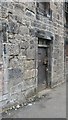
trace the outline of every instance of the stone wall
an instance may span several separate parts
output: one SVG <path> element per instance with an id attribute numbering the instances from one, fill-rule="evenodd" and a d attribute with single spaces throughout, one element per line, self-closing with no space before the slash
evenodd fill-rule
<path id="1" fill-rule="evenodd" d="M 53 48 L 53 53 L 52 56 L 53 54 L 52 59 L 52 76 L 53 84 L 62 81 L 60 82 L 64 81 L 64 14 L 63 7 L 63 3 L 59 4 L 58 2 L 51 8 L 54 9 L 53 12 L 53 19 L 54 33 Z M 53 5 L 52 3 L 51 6 Z"/>
<path id="2" fill-rule="evenodd" d="M 5 22 L 6 24 L 6 29 L 7 27 L 6 34 L 7 39 L 6 48 L 7 46 L 6 55 L 6 68 L 8 72 L 6 77 L 7 81 L 5 81 L 5 76 L 4 79 L 4 85 L 8 87 L 3 89 L 3 94 L 2 107 L 4 107 L 8 105 L 8 104 L 12 104 L 20 102 L 24 102 L 27 98 L 34 90 L 37 86 L 38 76 L 38 37 L 45 38 L 46 40 L 49 36 L 50 39 L 51 37 L 53 38 L 52 42 L 51 57 L 51 81 L 52 85 L 57 83 L 58 82 L 64 81 L 64 29 L 63 10 L 63 4 L 58 4 L 56 5 L 53 3 L 50 4 L 52 11 L 52 21 L 47 18 L 47 17 L 39 15 L 40 16 L 36 15 L 36 4 L 34 3 L 13 3 L 2 3 L 0 12 L 1 11 L 0 15 L 1 15 L 0 19 L 1 23 Z M 2 41 L 5 37 L 1 35 L 4 33 L 3 32 L 1 28 L 0 36 L 2 36 L 2 39 L 1 39 Z M 4 72 L 5 74 L 5 70 L 4 68 Z M 5 94 L 5 90 L 7 91 Z M 4 42 L 3 40 L 2 43 Z M 5 67 L 5 62 L 4 65 Z"/>
<path id="3" fill-rule="evenodd" d="M 6 101 L 2 100 L 2 106 L 4 107 L 9 105 L 5 103 L 13 104 L 20 101 L 24 102 L 26 98 L 32 90 L 33 92 L 37 85 L 37 71 L 36 61 L 37 43 L 37 39 L 32 32 L 31 22 L 35 20 L 36 19 L 35 14 L 35 3 L 2 3 L 1 8 L 1 13 L 2 13 L 1 17 L 1 21 L 2 23 L 6 23 L 6 36 L 3 36 L 3 40 L 6 37 L 7 41 L 6 43 L 3 41 L 1 42 L 3 43 L 6 44 L 6 55 L 5 54 L 4 58 L 3 58 L 6 63 L 6 65 L 4 62 L 4 66 L 5 68 L 5 65 L 7 70 L 4 69 L 4 75 L 6 75 L 6 71 L 7 71 L 7 76 L 5 76 L 3 81 L 4 85 L 5 85 L 3 91 L 3 95 Z M 1 30 L 1 34 L 2 36 L 2 31 Z M 5 57 L 5 55 L 6 56 L 6 60 Z"/>
<path id="4" fill-rule="evenodd" d="M 65 38 L 64 36 L 65 42 L 65 72 L 66 80 L 68 83 L 68 28 L 65 27 Z"/>
<path id="5" fill-rule="evenodd" d="M 66 82 L 68 82 L 68 57 L 66 57 L 66 72 L 65 70 L 66 78 Z"/>

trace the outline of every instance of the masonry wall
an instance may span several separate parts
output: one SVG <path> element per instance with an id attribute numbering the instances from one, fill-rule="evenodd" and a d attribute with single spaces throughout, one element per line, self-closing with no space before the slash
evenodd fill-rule
<path id="1" fill-rule="evenodd" d="M 1 20 L 0 18 L 1 23 L 4 22 L 6 23 L 6 29 L 7 27 L 6 34 L 7 38 L 6 49 L 7 47 L 6 54 L 6 59 L 5 61 L 5 56 L 3 59 L 3 54 L 1 57 L 5 62 L 3 66 L 3 71 L 5 76 L 7 72 L 6 81 L 4 76 L 3 83 L 3 88 L 4 88 L 2 92 L 3 94 L 3 98 L 1 102 L 2 102 L 2 107 L 7 107 L 5 106 L 11 105 L 15 103 L 21 102 L 25 102 L 30 95 L 34 92 L 35 88 L 37 88 L 38 78 L 38 37 L 40 37 L 46 39 L 49 37 L 52 38 L 51 53 L 51 84 L 53 85 L 59 82 L 65 81 L 64 80 L 64 28 L 63 9 L 63 4 L 58 4 L 56 5 L 53 3 L 50 4 L 52 11 L 52 21 L 47 18 L 48 17 L 41 16 L 36 15 L 36 3 L 2 3 L 0 10 L 1 11 L 0 16 L 1 14 Z M 3 41 L 4 37 L 1 25 L 0 27 L 1 31 L 0 38 L 3 44 Z M 7 69 L 6 71 L 4 68 L 4 67 Z M 59 14 L 59 18 L 57 18 L 58 16 Z M 3 45 L 2 43 L 2 47 L 3 49 Z M 5 64 L 6 62 L 6 66 Z"/>
<path id="2" fill-rule="evenodd" d="M 66 81 L 68 81 L 68 42 L 67 44 L 68 36 L 68 28 L 66 26 L 65 28 L 65 33 L 64 37 L 65 41 L 65 71 Z"/>
<path id="3" fill-rule="evenodd" d="M 4 84 L 3 95 L 5 99 L 5 101 L 3 100 L 2 106 L 5 107 L 8 100 L 8 104 L 6 105 L 11 104 L 18 103 L 19 101 L 21 102 L 25 101 L 29 94 L 36 88 L 37 84 L 36 80 L 37 76 L 37 72 L 36 59 L 36 54 L 37 48 L 36 50 L 37 44 L 36 37 L 33 32 L 33 35 L 32 33 L 31 22 L 35 20 L 36 19 L 35 14 L 35 3 L 6 3 L 2 3 L 1 11 L 2 13 L 2 17 L 3 21 L 1 22 L 6 22 L 7 31 L 6 33 L 7 37 L 6 50 L 6 60 L 4 56 L 4 60 L 5 62 L 4 65 L 5 68 L 5 65 L 8 72 L 5 71 L 7 70 L 4 70 L 4 76 L 7 73 L 7 76 L 5 76 L 3 81 Z M 31 11 L 32 9 L 32 13 Z M 4 35 L 3 37 L 5 37 Z"/>
<path id="4" fill-rule="evenodd" d="M 55 37 L 53 41 L 53 55 L 52 60 L 53 58 L 52 62 L 53 66 L 52 67 L 53 72 L 52 70 L 52 78 L 53 82 L 57 82 L 64 81 L 64 14 L 63 7 L 63 3 L 59 4 L 58 1 L 56 5 L 53 5 L 55 6 L 51 8 L 54 9 L 53 14 L 53 18 L 54 32 Z"/>

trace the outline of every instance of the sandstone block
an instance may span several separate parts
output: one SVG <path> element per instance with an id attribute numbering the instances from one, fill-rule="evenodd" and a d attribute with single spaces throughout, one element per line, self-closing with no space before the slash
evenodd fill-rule
<path id="1" fill-rule="evenodd" d="M 28 28 L 26 27 L 28 26 L 20 26 L 19 33 L 22 35 L 30 33 L 29 32 Z"/>
<path id="2" fill-rule="evenodd" d="M 18 55 L 19 53 L 19 45 L 17 44 L 12 44 L 8 46 L 8 51 L 9 55 Z"/>
<path id="3" fill-rule="evenodd" d="M 26 70 L 29 69 L 27 70 L 34 68 L 35 68 L 35 61 L 33 60 L 26 60 L 25 63 L 25 68 Z"/>
<path id="4" fill-rule="evenodd" d="M 25 51 L 27 52 L 26 55 L 27 59 L 35 59 L 35 53 L 36 55 L 35 50 L 35 48 L 31 49 L 29 48 Z"/>
<path id="5" fill-rule="evenodd" d="M 31 69 L 33 70 L 26 70 L 24 74 L 24 79 L 26 80 L 30 78 L 34 78 L 35 76 L 35 69 Z"/>
<path id="6" fill-rule="evenodd" d="M 18 34 L 19 32 L 19 24 L 16 24 L 18 23 L 11 20 L 9 23 L 8 30 L 9 33 Z"/>

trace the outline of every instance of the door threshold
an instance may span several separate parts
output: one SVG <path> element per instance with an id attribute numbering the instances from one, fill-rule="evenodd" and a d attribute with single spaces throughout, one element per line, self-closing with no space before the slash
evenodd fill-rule
<path id="1" fill-rule="evenodd" d="M 45 85 L 46 84 L 41 84 L 43 85 L 38 85 L 37 89 L 37 93 L 38 92 L 45 90 L 50 89 L 50 87 Z"/>

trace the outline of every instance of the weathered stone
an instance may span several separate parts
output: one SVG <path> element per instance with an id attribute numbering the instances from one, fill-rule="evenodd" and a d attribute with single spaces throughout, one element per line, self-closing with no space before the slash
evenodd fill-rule
<path id="1" fill-rule="evenodd" d="M 30 28 L 29 30 L 29 34 L 33 37 L 37 36 L 36 35 L 36 32 L 34 28 Z"/>
<path id="2" fill-rule="evenodd" d="M 26 15 L 30 17 L 35 17 L 35 13 L 32 11 L 28 9 L 26 9 Z"/>
<path id="3" fill-rule="evenodd" d="M 27 51 L 26 55 L 27 59 L 34 59 L 35 57 L 36 52 L 35 54 L 35 48 L 30 49 L 29 47 L 27 50 Z"/>
<path id="4" fill-rule="evenodd" d="M 3 53 L 2 48 L 2 42 L 0 40 L 0 60 L 3 58 L 1 58 Z"/>
<path id="5" fill-rule="evenodd" d="M 6 94 L 2 96 L 2 99 L 3 101 L 8 99 L 8 94 Z"/>
<path id="6" fill-rule="evenodd" d="M 35 13 L 36 9 L 35 8 L 35 3 L 33 2 L 28 2 L 30 3 L 26 3 L 25 6 L 27 8 L 33 12 Z"/>
<path id="7" fill-rule="evenodd" d="M 14 39 L 15 38 L 13 34 L 8 34 L 8 39 L 11 40 L 9 39 Z"/>
<path id="8" fill-rule="evenodd" d="M 40 22 L 36 20 L 37 21 L 32 21 L 31 24 L 31 26 L 35 27 L 39 27 L 40 29 L 41 23 L 42 22 Z"/>
<path id="9" fill-rule="evenodd" d="M 18 23 L 22 24 L 22 17 L 15 16 L 15 21 L 16 19 Z"/>
<path id="10" fill-rule="evenodd" d="M 34 85 L 36 85 L 35 78 L 27 80 L 24 81 L 24 86 L 25 90 L 33 86 Z M 22 89 L 23 91 L 23 88 Z"/>
<path id="11" fill-rule="evenodd" d="M 2 109 L 3 110 L 3 108 L 5 108 L 7 106 L 7 100 L 5 100 L 0 102 L 0 110 Z M 3 111 L 2 112 L 3 112 Z"/>
<path id="12" fill-rule="evenodd" d="M 21 57 L 22 56 L 26 56 L 26 49 L 21 49 L 20 52 Z"/>
<path id="13" fill-rule="evenodd" d="M 9 55 L 18 55 L 19 53 L 19 45 L 17 44 L 12 44 L 8 46 L 8 49 Z"/>
<path id="14" fill-rule="evenodd" d="M 3 86 L 2 89 L 3 87 L 2 94 L 8 94 L 8 82 L 3 82 Z"/>
<path id="15" fill-rule="evenodd" d="M 2 10 L 2 18 L 4 18 L 8 17 L 7 8 L 8 7 L 3 7 Z"/>
<path id="16" fill-rule="evenodd" d="M 0 21 L 0 32 L 2 32 L 2 23 Z"/>
<path id="17" fill-rule="evenodd" d="M 30 78 L 34 78 L 35 76 L 35 71 L 37 70 L 33 69 L 30 69 L 32 70 L 26 70 L 24 74 L 24 79 L 26 80 Z"/>
<path id="18" fill-rule="evenodd" d="M 10 21 L 9 24 L 8 32 L 15 34 L 18 34 L 19 32 L 19 26 L 16 22 Z"/>
<path id="19" fill-rule="evenodd" d="M 20 46 L 19 44 L 20 48 L 21 49 L 26 49 L 30 46 L 29 45 L 28 41 L 24 41 L 20 42 Z"/>
<path id="20" fill-rule="evenodd" d="M 14 40 L 15 38 L 15 42 L 17 42 L 20 46 L 20 43 L 25 41 L 27 39 L 23 38 L 25 37 L 19 34 L 15 34 L 14 38 L 15 36 Z"/>
<path id="21" fill-rule="evenodd" d="M 3 88 L 2 80 L 0 80 L 0 94 L 2 91 L 2 86 Z"/>
<path id="22" fill-rule="evenodd" d="M 23 3 L 22 3 L 18 2 L 20 3 L 15 3 L 15 9 L 20 9 L 21 11 L 21 13 L 24 9 L 24 7 Z"/>
<path id="23" fill-rule="evenodd" d="M 31 87 L 25 91 L 25 95 L 27 99 L 28 98 L 34 95 L 35 91 L 33 90 L 35 90 L 35 86 L 34 86 L 32 87 Z"/>
<path id="24" fill-rule="evenodd" d="M 24 64 L 25 64 L 25 68 L 26 70 L 29 69 L 27 70 L 35 68 L 35 60 L 26 60 Z"/>
<path id="25" fill-rule="evenodd" d="M 30 33 L 29 32 L 28 28 L 26 27 L 28 26 L 20 26 L 20 28 L 19 33 L 22 35 Z"/>
<path id="26" fill-rule="evenodd" d="M 22 92 L 18 93 L 18 95 L 17 100 L 20 101 L 20 104 L 24 103 L 25 101 L 26 103 L 26 100 L 24 92 Z"/>
<path id="27" fill-rule="evenodd" d="M 18 79 L 20 79 L 18 78 L 22 76 L 22 73 L 20 68 L 19 68 L 12 68 L 14 69 L 9 69 L 8 73 L 9 71 L 9 79 L 14 79 L 12 78 Z"/>
<path id="28" fill-rule="evenodd" d="M 14 94 L 21 92 L 22 88 L 22 84 L 20 83 L 10 88 L 10 93 L 12 94 L 16 93 Z"/>

